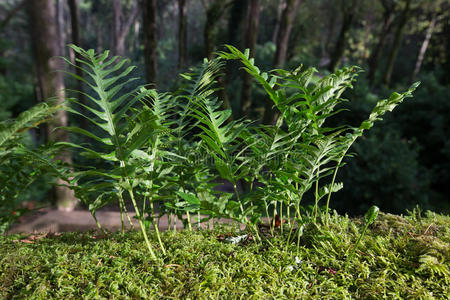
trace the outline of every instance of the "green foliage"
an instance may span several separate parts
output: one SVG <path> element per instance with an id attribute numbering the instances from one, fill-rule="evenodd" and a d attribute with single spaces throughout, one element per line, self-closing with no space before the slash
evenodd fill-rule
<path id="1" fill-rule="evenodd" d="M 85 109 L 89 114 L 73 109 L 68 110 L 84 117 L 101 130 L 101 135 L 75 127 L 65 128 L 94 140 L 102 147 L 63 143 L 82 150 L 83 156 L 104 160 L 111 168 L 103 170 L 83 167 L 72 174 L 71 186 L 79 197 L 88 205 L 94 217 L 99 208 L 116 199 L 127 216 L 124 193 L 131 199 L 151 256 L 156 259 L 148 241 L 145 226 L 151 224 L 156 228 L 154 204 L 164 207 L 169 214 L 175 213 L 181 219 L 186 212 L 185 226 L 192 228 L 190 213 L 206 214 L 210 217 L 229 217 L 251 228 L 259 241 L 257 225 L 261 220 L 261 211 L 273 211 L 272 219 L 286 211 L 291 236 L 295 225 L 302 223 L 301 202 L 306 193 L 312 191 L 314 195 L 313 222 L 322 216 L 319 202 L 326 198 L 325 218 L 327 222 L 331 194 L 341 189 L 343 184 L 335 182 L 337 172 L 350 147 L 363 132 L 371 128 L 386 112 L 391 111 L 414 91 L 416 84 L 403 94 L 394 93 L 387 99 L 378 102 L 367 119 L 359 127 L 341 126 L 332 128 L 325 126 L 327 118 L 341 113 L 335 107 L 344 101 L 340 96 L 354 82 L 358 71 L 357 67 L 345 68 L 322 78 L 315 76 L 316 70 L 312 68 L 302 71 L 300 67 L 293 71 L 278 69 L 268 73 L 261 72 L 247 52 L 243 53 L 230 45 L 227 52 L 219 52 L 220 58 L 204 62 L 202 66 L 182 75 L 187 84 L 174 94 L 163 94 L 139 86 L 128 93 L 123 88 L 136 79 L 128 77 L 134 66 L 125 67 L 126 60 L 110 57 L 108 51 L 100 54 L 71 45 L 72 49 L 81 55 L 82 70 L 87 76 L 83 79 L 71 74 L 91 88 L 95 95 L 84 94 L 89 101 L 88 105 L 71 98 L 73 103 Z M 280 112 L 276 126 L 253 125 L 244 120 L 230 120 L 231 110 L 223 110 L 220 103 L 214 96 L 214 85 L 225 60 L 239 60 L 246 70 L 263 88 Z M 214 191 L 214 181 L 218 177 L 232 185 L 235 194 Z M 237 184 L 245 180 L 250 186 L 249 194 L 241 194 Z M 141 197 L 142 209 L 138 205 L 137 196 Z M 300 241 L 301 230 L 297 229 L 296 233 Z M 165 253 L 165 247 L 160 243 L 161 251 Z M 291 223 L 291 211 L 295 215 Z"/>
<path id="2" fill-rule="evenodd" d="M 375 121 L 380 120 L 385 113 L 392 110 L 415 90 L 418 84 L 413 84 L 408 91 L 402 94 L 394 93 L 387 99 L 378 102 L 367 120 L 363 121 L 359 127 L 342 126 L 333 128 L 324 127 L 325 121 L 330 117 L 341 112 L 334 108 L 345 100 L 340 97 L 347 87 L 351 87 L 358 71 L 356 67 L 346 68 L 319 79 L 314 76 L 316 70 L 312 68 L 301 72 L 301 67 L 291 72 L 284 70 L 274 70 L 271 75 L 260 71 L 249 56 L 249 52 L 243 53 L 232 46 L 228 46 L 229 53 L 221 52 L 220 57 L 227 59 L 236 59 L 242 62 L 246 71 L 253 76 L 266 92 L 280 112 L 280 116 L 274 128 L 266 129 L 261 138 L 255 138 L 269 143 L 264 146 L 258 145 L 252 148 L 255 152 L 253 157 L 260 157 L 264 154 L 281 158 L 280 163 L 273 166 L 269 163 L 263 167 L 269 167 L 270 172 L 266 172 L 266 177 L 256 174 L 250 181 L 256 178 L 265 185 L 263 191 L 263 198 L 271 197 L 270 201 L 265 203 L 267 212 L 267 203 L 280 202 L 281 207 L 284 201 L 288 207 L 287 212 L 293 206 L 296 213 L 296 218 L 300 218 L 300 203 L 305 193 L 315 185 L 315 196 L 314 216 L 317 217 L 319 201 L 327 195 L 326 208 L 327 212 L 331 193 L 340 189 L 341 186 L 335 183 L 336 174 L 347 152 L 356 139 L 373 126 Z M 330 186 L 320 186 L 320 180 L 332 174 Z M 263 170 L 262 165 L 252 170 Z"/>
<path id="3" fill-rule="evenodd" d="M 54 112 L 60 108 L 56 106 L 52 106 L 42 103 L 22 113 L 14 120 L 7 120 L 0 123 L 0 186 L 2 186 L 0 193 L 0 233 L 4 233 L 15 220 L 28 210 L 20 206 L 20 195 L 36 180 L 46 174 L 51 174 L 62 176 L 62 166 L 51 160 L 59 150 L 57 147 L 51 145 L 41 146 L 36 148 L 27 144 L 26 139 L 28 130 L 36 127 L 40 124 L 49 120 Z"/>
<path id="4" fill-rule="evenodd" d="M 449 267 L 450 217 L 428 212 L 417 219 L 416 214 L 403 217 L 380 213 L 375 221 L 369 228 L 348 266 L 344 268 L 346 250 L 358 239 L 361 229 L 356 220 L 336 215 L 331 216 L 329 225 L 318 224 L 305 228 L 301 249 L 297 254 L 295 245 L 290 244 L 288 249 L 283 247 L 284 236 L 269 237 L 264 244 L 252 243 L 231 244 L 220 241 L 220 236 L 236 233 L 236 228 L 218 226 L 211 230 L 168 232 L 162 233 L 162 239 L 167 248 L 167 257 L 158 253 L 161 263 L 150 260 L 139 232 L 128 232 L 126 236 L 119 233 L 104 238 L 95 233 L 66 233 L 60 236 L 20 235 L 0 237 L 0 298 L 43 298 L 47 299 L 88 298 L 191 298 L 200 299 L 213 297 L 222 298 L 343 299 L 377 299 L 381 297 L 396 299 L 444 299 L 449 292 Z M 156 234 L 150 234 L 153 246 L 157 244 Z"/>
<path id="5" fill-rule="evenodd" d="M 137 175 L 140 169 L 145 168 L 143 157 L 140 151 L 144 147 L 153 147 L 156 152 L 159 135 L 167 130 L 161 123 L 163 115 L 159 104 L 161 100 L 155 91 L 148 90 L 142 86 L 128 92 L 123 91 L 125 86 L 137 79 L 127 77 L 133 70 L 134 66 L 123 68 L 127 60 L 116 57 L 109 57 L 109 50 L 97 56 L 93 49 L 86 51 L 74 45 L 70 45 L 72 49 L 83 58 L 77 60 L 84 66 L 79 68 L 91 79 L 84 79 L 72 73 L 70 74 L 77 79 L 82 81 L 95 92 L 95 96 L 83 93 L 85 97 L 89 99 L 89 104 L 82 103 L 74 99 L 69 100 L 88 111 L 90 115 L 85 114 L 80 110 L 69 109 L 70 112 L 80 115 L 102 130 L 101 136 L 77 127 L 66 127 L 65 129 L 88 137 L 100 143 L 104 147 L 102 149 L 70 143 L 62 143 L 83 150 L 82 155 L 92 158 L 101 159 L 108 162 L 112 168 L 108 170 L 95 170 L 88 168 L 74 173 L 71 186 L 75 191 L 75 195 L 87 203 L 95 219 L 95 212 L 110 201 L 115 200 L 114 196 L 117 195 L 120 208 L 127 214 L 123 193 L 127 192 L 133 204 L 143 235 L 153 259 L 156 257 L 148 241 L 144 225 L 143 213 L 136 202 L 134 188 L 139 184 L 140 179 Z M 154 105 L 153 109 L 143 101 L 147 98 L 153 99 Z M 133 109 L 133 105 L 138 102 L 142 105 L 140 110 Z M 97 196 L 93 203 L 89 198 L 94 191 Z M 66 59 L 67 64 L 72 63 Z"/>
<path id="6" fill-rule="evenodd" d="M 355 244 L 354 244 L 350 253 L 347 257 L 346 262 L 350 261 L 354 254 L 361 240 L 365 235 L 367 228 L 375 221 L 378 216 L 379 212 L 379 208 L 376 206 L 371 206 L 364 216 L 365 224 L 364 228 Z"/>
<path id="7" fill-rule="evenodd" d="M 433 209 L 446 213 L 450 210 L 446 198 L 448 186 L 446 182 L 450 181 L 448 163 L 450 157 L 446 153 L 447 129 L 449 119 L 448 86 L 440 84 L 436 76 L 428 75 L 421 77 L 422 82 L 421 87 L 417 90 L 413 101 L 409 101 L 401 105 L 380 124 L 363 138 L 357 141 L 350 151 L 354 153 L 354 157 L 345 161 L 347 165 L 338 176 L 338 180 L 346 183 L 342 191 L 336 195 L 332 206 L 340 212 L 355 215 L 363 214 L 373 203 L 385 211 L 393 213 L 403 213 L 405 209 L 411 209 L 417 204 L 424 208 Z M 367 83 L 362 77 L 354 89 L 344 95 L 351 100 L 342 107 L 350 111 L 341 114 L 330 126 L 337 126 L 341 124 L 358 124 L 376 103 L 377 95 L 371 92 Z M 386 94 L 388 90 L 380 90 L 377 94 Z"/>
<path id="8" fill-rule="evenodd" d="M 0 107 L 0 122 L 10 118 L 13 110 L 17 110 L 16 106 L 20 106 L 23 107 L 27 100 L 32 97 L 33 93 L 32 85 L 22 83 L 19 81 L 5 77 L 0 75 L 0 91 L 2 91 L 0 94 L 0 103 L 2 104 Z"/>

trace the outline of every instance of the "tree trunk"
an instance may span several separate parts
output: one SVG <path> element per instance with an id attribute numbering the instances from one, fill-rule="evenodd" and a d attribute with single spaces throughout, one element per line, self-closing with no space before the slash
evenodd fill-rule
<path id="1" fill-rule="evenodd" d="M 179 19 L 178 42 L 178 55 L 179 53 L 178 62 L 178 69 L 183 69 L 186 60 L 187 44 L 187 0 L 178 0 L 179 15 Z"/>
<path id="2" fill-rule="evenodd" d="M 113 3 L 113 21 L 114 43 L 114 55 L 119 55 L 119 56 L 123 55 L 124 51 L 124 45 L 123 41 L 120 40 L 121 25 L 122 13 L 122 1 L 120 0 L 114 0 Z"/>
<path id="3" fill-rule="evenodd" d="M 390 86 L 391 77 L 395 61 L 397 57 L 401 44 L 404 30 L 409 17 L 411 0 L 407 0 L 405 7 L 401 15 L 394 38 L 392 46 L 390 51 L 386 69 L 383 78 L 383 82 L 386 86 Z"/>
<path id="4" fill-rule="evenodd" d="M 255 56 L 255 51 L 258 33 L 259 17 L 259 13 L 260 9 L 259 4 L 259 0 L 250 0 L 248 4 L 247 15 L 247 21 L 245 37 L 245 48 L 249 48 L 251 56 Z M 241 98 L 240 115 L 241 117 L 246 116 L 248 117 L 252 103 L 251 95 L 252 91 L 252 76 L 245 71 L 243 71 Z"/>
<path id="5" fill-rule="evenodd" d="M 125 53 L 125 41 L 127 36 L 134 21 L 137 16 L 138 12 L 138 6 L 135 0 L 134 2 L 133 0 L 132 9 L 125 23 L 123 20 L 124 18 L 123 13 L 122 0 L 114 0 L 113 5 L 114 25 L 114 54 L 122 57 Z"/>
<path id="6" fill-rule="evenodd" d="M 298 10 L 301 0 L 287 0 L 286 6 L 282 13 L 282 17 L 278 34 L 277 39 L 277 44 L 276 51 L 273 62 L 273 66 L 276 68 L 282 68 L 285 64 L 288 46 L 289 39 L 292 29 L 294 20 Z M 265 124 L 273 124 L 277 118 L 277 114 L 273 108 L 273 104 L 271 100 L 267 97 L 265 106 L 263 120 L 261 121 Z"/>
<path id="7" fill-rule="evenodd" d="M 347 42 L 350 30 L 354 21 L 355 13 L 356 9 L 357 1 L 353 1 L 350 3 L 350 7 L 347 7 L 345 0 L 343 3 L 343 13 L 344 13 L 342 26 L 335 46 L 332 54 L 328 68 L 330 72 L 334 72 L 335 69 L 338 65 L 343 56 Z"/>
<path id="8" fill-rule="evenodd" d="M 59 43 L 59 48 L 58 46 L 59 51 L 58 55 L 61 56 L 65 56 L 65 50 L 67 38 L 65 28 L 64 7 L 65 1 L 63 0 L 56 0 L 56 13 L 57 31 L 57 35 Z"/>
<path id="9" fill-rule="evenodd" d="M 285 0 L 276 0 L 278 1 L 277 12 L 276 22 L 274 28 L 271 39 L 274 44 L 277 42 L 280 26 L 281 21 L 282 17 L 282 13 L 286 6 L 286 4 Z"/>
<path id="10" fill-rule="evenodd" d="M 77 46 L 81 46 L 79 28 L 79 19 L 78 4 L 78 0 L 68 0 L 71 22 L 71 35 L 72 43 Z M 83 73 L 80 67 L 82 67 L 76 59 L 81 59 L 81 57 L 78 53 L 74 53 L 74 51 L 70 48 L 71 56 L 73 58 L 73 62 L 76 66 L 74 69 L 75 74 L 81 78 L 83 78 Z M 86 130 L 88 125 L 86 118 L 80 118 L 80 127 Z M 82 93 L 78 93 L 77 97 L 80 102 L 84 104 L 86 99 Z M 81 92 L 83 91 L 83 85 L 81 80 L 77 80 L 77 90 Z M 82 112 L 86 115 L 87 111 L 84 107 L 81 107 Z"/>
<path id="11" fill-rule="evenodd" d="M 245 48 L 242 41 L 243 35 L 241 34 L 246 23 L 246 18 L 247 0 L 234 0 L 231 7 L 230 12 L 230 16 L 228 20 L 228 24 L 227 43 L 236 47 L 240 49 Z M 239 72 L 238 68 L 239 64 L 237 61 L 226 61 L 226 73 L 225 71 L 226 84 L 232 81 L 232 79 L 236 77 Z"/>
<path id="12" fill-rule="evenodd" d="M 206 20 L 204 30 L 204 35 L 205 55 L 208 59 L 212 59 L 215 46 L 215 40 L 217 32 L 217 25 L 227 3 L 223 0 L 215 0 L 206 10 Z"/>
<path id="13" fill-rule="evenodd" d="M 369 59 L 369 71 L 368 78 L 371 85 L 373 85 L 375 78 L 375 74 L 377 70 L 379 61 L 385 44 L 390 31 L 391 31 L 392 26 L 393 15 L 391 11 L 385 11 L 385 16 L 383 21 L 383 25 L 378 42 L 372 54 Z"/>
<path id="14" fill-rule="evenodd" d="M 158 64 L 157 59 L 158 59 L 157 52 L 157 9 L 156 0 L 143 0 L 142 3 L 143 16 L 144 46 L 144 50 L 146 69 L 146 73 L 147 83 L 152 83 L 156 88 Z"/>
<path id="15" fill-rule="evenodd" d="M 209 60 L 213 58 L 213 53 L 215 49 L 215 40 L 217 32 L 217 25 L 225 9 L 229 2 L 222 0 L 215 0 L 208 8 L 204 4 L 206 11 L 206 20 L 204 30 L 204 39 L 205 55 Z M 222 103 L 222 109 L 229 109 L 230 105 L 227 93 L 226 92 L 226 81 L 224 76 L 220 76 L 218 79 L 218 87 L 219 85 L 218 96 Z M 229 120 L 233 119 L 231 115 Z"/>
<path id="16" fill-rule="evenodd" d="M 40 99 L 46 100 L 56 95 L 57 103 L 63 103 L 65 98 L 63 73 L 55 71 L 63 69 L 62 60 L 55 58 L 60 52 L 57 34 L 56 14 L 54 4 L 52 0 L 42 0 L 40 1 L 28 1 L 28 9 L 30 20 L 30 27 L 35 68 L 37 73 L 38 85 L 37 89 Z M 68 141 L 68 135 L 67 131 L 55 128 L 62 126 L 67 126 L 68 122 L 67 118 L 67 114 L 65 110 L 61 110 L 56 113 L 52 122 L 48 123 L 48 128 L 47 132 L 49 140 L 54 142 L 59 141 Z M 53 196 L 59 209 L 68 211 L 73 210 L 77 202 L 75 198 L 72 190 L 62 186 L 55 186 L 53 189 Z M 71 163 L 71 156 L 69 151 L 60 154 L 57 159 L 61 160 L 66 163 Z M 65 183 L 59 178 L 56 183 L 61 184 Z"/>
<path id="17" fill-rule="evenodd" d="M 388 36 L 392 28 L 392 23 L 394 19 L 393 9 L 394 9 L 393 5 L 388 6 L 387 2 L 382 1 L 384 8 L 383 19 L 383 23 L 379 38 L 375 48 L 369 59 L 368 64 L 369 71 L 368 74 L 368 78 L 370 85 L 373 85 L 375 77 L 376 70 L 377 70 L 380 57 L 385 45 Z"/>
<path id="18" fill-rule="evenodd" d="M 418 57 L 415 66 L 415 68 L 410 81 L 413 82 L 416 78 L 421 68 L 425 54 L 432 36 L 433 32 L 435 28 L 437 18 L 437 14 L 434 14 L 427 29 L 425 38 L 420 49 Z"/>

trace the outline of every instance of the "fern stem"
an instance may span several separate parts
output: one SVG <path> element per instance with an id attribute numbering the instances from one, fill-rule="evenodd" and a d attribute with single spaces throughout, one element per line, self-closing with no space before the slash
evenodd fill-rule
<path id="1" fill-rule="evenodd" d="M 106 231 L 105 230 L 101 225 L 98 220 L 95 214 L 93 213 L 90 214 L 93 216 L 93 217 L 98 228 L 98 229 L 102 231 L 102 233 L 106 235 Z"/>
<path id="2" fill-rule="evenodd" d="M 154 212 L 154 207 L 153 200 L 154 199 L 150 198 L 150 202 L 151 216 L 152 223 L 155 230 L 157 236 L 158 242 L 164 255 L 166 255 L 166 251 L 163 243 L 162 242 L 160 235 L 159 226 L 157 222 L 155 222 L 155 218 L 154 217 L 155 213 Z"/>
<path id="3" fill-rule="evenodd" d="M 189 231 L 192 231 L 192 228 L 190 214 L 188 210 L 186 211 L 188 226 Z"/>
<path id="4" fill-rule="evenodd" d="M 131 198 L 138 220 L 143 236 L 149 251 L 152 258 L 152 259 L 157 260 L 157 258 L 153 250 L 149 241 L 143 220 L 135 199 L 134 194 L 132 189 L 127 189 L 128 192 Z M 127 182 L 128 186 L 132 186 L 131 185 L 128 179 L 127 178 Z"/>
<path id="5" fill-rule="evenodd" d="M 244 213 L 244 208 L 241 201 L 240 196 L 238 191 L 237 186 L 235 182 L 233 182 L 233 188 L 238 202 L 240 206 L 241 213 Z"/>
<path id="6" fill-rule="evenodd" d="M 125 230 L 124 225 L 123 204 L 123 200 L 120 194 L 122 193 L 120 191 L 119 194 L 119 205 L 120 211 L 121 227 L 121 232 L 123 235 Z"/>
<path id="7" fill-rule="evenodd" d="M 335 181 L 338 170 L 341 164 L 343 159 L 353 143 L 355 142 L 358 136 L 354 135 L 352 138 L 352 139 L 348 145 L 347 148 L 342 154 L 340 158 L 337 163 L 336 167 L 334 171 L 332 180 L 329 191 L 327 196 L 326 209 L 326 226 L 328 226 L 329 212 L 329 204 L 331 196 L 331 195 Z"/>
<path id="8" fill-rule="evenodd" d="M 316 175 L 317 173 L 317 178 L 315 186 L 315 197 L 314 214 L 314 222 L 316 222 L 318 208 L 319 196 L 319 175 L 320 167 L 318 167 L 317 170 Z"/>

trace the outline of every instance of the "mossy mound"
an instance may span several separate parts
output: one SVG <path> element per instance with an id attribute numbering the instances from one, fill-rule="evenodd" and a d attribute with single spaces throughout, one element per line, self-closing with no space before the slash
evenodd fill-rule
<path id="1" fill-rule="evenodd" d="M 158 251 L 159 261 L 152 261 L 139 232 L 116 233 L 106 237 L 93 233 L 69 233 L 60 235 L 4 236 L 0 237 L 0 298 L 8 299 L 39 298 L 45 299 L 94 298 L 187 298 L 198 299 L 211 298 L 232 299 L 237 298 L 318 299 L 322 298 L 337 299 L 351 298 L 372 299 L 442 299 L 449 296 L 450 264 L 450 217 L 429 213 L 424 218 L 413 214 L 406 217 L 382 214 L 370 228 L 350 261 L 346 261 L 349 251 L 357 240 L 362 229 L 361 221 L 333 215 L 328 225 L 318 224 L 306 226 L 297 252 L 296 241 L 286 244 L 287 232 L 276 232 L 274 236 L 257 243 L 249 240 L 239 244 L 224 243 L 222 236 L 244 234 L 230 227 L 220 226 L 212 230 L 169 232 L 163 232 L 163 241 L 169 253 L 165 257 Z M 155 236 L 151 236 L 154 247 L 158 249 Z"/>

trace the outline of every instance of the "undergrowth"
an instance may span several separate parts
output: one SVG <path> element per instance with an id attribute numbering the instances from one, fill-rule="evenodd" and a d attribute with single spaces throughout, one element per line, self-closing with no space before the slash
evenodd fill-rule
<path id="1" fill-rule="evenodd" d="M 60 235 L 17 235 L 0 237 L 0 298 L 9 299 L 38 298 L 42 299 L 95 298 L 101 299 L 124 298 L 151 298 L 232 299 L 236 298 L 257 299 L 269 298 L 286 299 L 381 299 L 445 299 L 450 294 L 450 251 L 450 217 L 427 212 L 424 217 L 417 210 L 405 217 L 380 213 L 377 220 L 370 226 L 348 265 L 344 267 L 346 254 L 358 238 L 364 227 L 364 219 L 352 219 L 334 214 L 330 218 L 328 226 L 318 223 L 310 223 L 304 230 L 298 251 L 294 243 L 285 248 L 285 238 L 281 235 L 262 237 L 262 243 L 246 240 L 238 244 L 225 243 L 224 237 L 236 234 L 237 228 L 218 226 L 213 230 L 184 230 L 179 232 L 167 231 L 160 235 L 167 249 L 167 256 L 158 251 L 157 235 L 153 233 L 148 236 L 157 256 L 157 261 L 152 260 L 139 233 L 135 231 L 113 234 L 107 238 L 99 233 L 67 233 Z"/>

